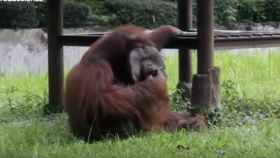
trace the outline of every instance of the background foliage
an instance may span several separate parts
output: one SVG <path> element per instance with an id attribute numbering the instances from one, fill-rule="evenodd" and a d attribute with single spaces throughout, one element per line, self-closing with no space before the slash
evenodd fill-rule
<path id="1" fill-rule="evenodd" d="M 143 0 L 139 1 L 131 0 L 105 0 L 104 7 L 107 9 L 107 13 L 112 17 L 114 17 L 113 23 L 111 24 L 116 25 L 130 23 L 147 27 L 155 27 L 160 25 L 169 24 L 176 25 L 176 14 L 177 16 L 176 8 L 176 4 L 174 3 L 162 1 L 154 0 Z"/>
<path id="2" fill-rule="evenodd" d="M 2 2 L 0 2 L 0 28 L 14 28 L 18 27 L 22 28 L 29 27 L 36 27 L 39 23 L 38 19 L 36 19 L 36 14 L 37 16 L 35 4 L 32 3 L 28 4 L 22 2 L 14 3 L 8 3 L 6 4 Z"/>
<path id="3" fill-rule="evenodd" d="M 177 5 L 176 0 L 140 0 L 142 1 L 129 0 L 65 0 L 64 11 L 64 26 L 68 27 L 101 26 L 114 27 L 118 25 L 130 23 L 147 27 L 156 27 L 163 24 L 176 25 L 177 15 Z M 270 0 L 215 0 L 215 16 L 216 24 L 220 26 L 224 26 L 228 28 L 233 28 L 241 23 L 251 24 L 254 23 L 270 23 L 272 22 L 276 23 L 280 21 L 280 1 Z M 46 27 L 47 23 L 47 18 L 46 3 L 24 3 L 0 2 L 0 28 L 23 28 Z M 196 12 L 196 1 L 193 1 L 194 5 L 194 17 Z"/>

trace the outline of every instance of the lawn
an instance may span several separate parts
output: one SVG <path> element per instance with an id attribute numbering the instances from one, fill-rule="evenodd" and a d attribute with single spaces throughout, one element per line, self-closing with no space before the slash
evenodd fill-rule
<path id="1" fill-rule="evenodd" d="M 165 158 L 174 157 L 225 157 L 229 158 L 234 157 L 273 157 L 278 158 L 280 154 L 280 122 L 279 118 L 280 114 L 280 54 L 276 52 L 263 53 L 259 51 L 252 53 L 230 53 L 223 51 L 218 51 L 215 56 L 216 61 L 216 65 L 222 69 L 221 79 L 222 83 L 222 102 L 223 108 L 221 112 L 222 117 L 218 121 L 216 125 L 212 125 L 207 129 L 199 131 L 186 131 L 182 130 L 174 133 L 142 133 L 123 140 L 117 138 L 88 144 L 73 137 L 68 128 L 65 114 L 59 114 L 51 116 L 42 116 L 43 106 L 48 102 L 47 97 L 47 75 L 26 75 L 6 76 L 4 75 L 0 77 L 0 158 L 35 158 L 39 157 L 46 158 L 77 157 L 81 158 L 98 157 L 161 157 Z M 168 82 L 171 96 L 173 101 L 173 109 L 181 105 L 180 98 L 175 90 L 177 79 L 177 56 L 172 54 L 166 57 L 166 61 L 167 71 L 169 78 Z M 197 64 L 194 57 L 194 65 Z"/>

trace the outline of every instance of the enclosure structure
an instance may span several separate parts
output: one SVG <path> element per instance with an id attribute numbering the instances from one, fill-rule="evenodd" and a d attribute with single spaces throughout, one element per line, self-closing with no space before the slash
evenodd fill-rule
<path id="1" fill-rule="evenodd" d="M 214 28 L 214 0 L 197 0 L 197 32 L 191 31 L 192 25 L 192 0 L 178 0 L 178 27 L 185 31 L 176 36 L 165 48 L 179 48 L 179 85 L 185 89 L 186 95 L 184 96 L 191 98 L 191 102 L 195 110 L 207 110 L 212 107 L 216 107 L 219 103 L 219 69 L 214 66 L 214 48 L 247 48 L 279 46 L 280 40 L 280 34 L 269 32 L 249 32 L 215 31 Z M 47 0 L 48 5 L 48 36 L 49 40 L 48 47 L 49 71 L 49 101 L 50 109 L 60 109 L 63 98 L 63 46 L 88 46 L 101 37 L 105 33 L 83 34 L 62 34 L 63 22 L 63 4 L 62 0 Z M 197 68 L 197 74 L 193 75 L 192 74 L 190 49 L 197 49 L 197 57 L 198 61 Z"/>

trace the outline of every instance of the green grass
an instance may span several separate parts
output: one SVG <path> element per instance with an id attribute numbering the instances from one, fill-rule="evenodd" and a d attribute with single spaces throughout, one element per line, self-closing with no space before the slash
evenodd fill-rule
<path id="1" fill-rule="evenodd" d="M 269 53 L 265 53 L 265 54 L 260 51 L 252 53 L 240 52 L 242 53 L 231 53 L 224 51 L 216 51 L 215 62 L 216 66 L 221 68 L 221 81 L 233 80 L 238 86 L 240 90 L 247 95 L 254 97 L 261 95 L 262 96 L 266 95 L 271 94 L 275 96 L 280 96 L 280 84 L 276 84 L 280 82 L 280 55 L 276 51 L 272 51 Z M 172 91 L 176 88 L 176 84 L 178 80 L 178 70 L 177 68 L 178 62 L 176 53 L 166 58 L 167 70 L 169 77 L 169 86 Z M 197 62 L 196 60 L 195 53 L 193 53 L 193 73 L 197 72 L 196 71 L 196 66 Z"/>
<path id="2" fill-rule="evenodd" d="M 48 101 L 46 96 L 47 92 L 47 76 L 4 76 L 0 77 L 0 158 L 28 158 L 35 157 L 46 158 L 77 157 L 81 158 L 98 157 L 161 157 L 165 158 L 174 157 L 223 157 L 227 158 L 240 157 L 261 157 L 278 158 L 280 154 L 280 122 L 279 118 L 280 108 L 280 54 L 271 52 L 267 54 L 258 53 L 250 54 L 233 54 L 218 52 L 215 58 L 217 66 L 221 68 L 223 114 L 222 120 L 216 125 L 204 130 L 198 132 L 190 131 L 180 131 L 173 133 L 150 133 L 140 134 L 123 140 L 115 139 L 111 139 L 98 142 L 92 144 L 88 144 L 73 137 L 68 128 L 65 114 L 60 114 L 50 117 L 42 117 L 42 108 Z M 170 55 L 166 60 L 170 91 L 173 97 L 177 97 L 174 93 L 177 81 L 177 55 Z M 174 103 L 173 106 L 179 106 L 180 103 Z M 194 56 L 194 66 L 196 63 Z"/>
<path id="3" fill-rule="evenodd" d="M 175 133 L 144 134 L 136 136 L 123 140 L 116 139 L 114 140 L 107 140 L 91 144 L 86 144 L 72 137 L 66 126 L 63 118 L 57 118 L 51 121 L 41 120 L 31 120 L 27 122 L 19 122 L 0 125 L 0 157 L 19 158 L 41 157 L 54 158 L 68 157 L 73 158 L 77 157 L 81 158 L 96 157 L 133 157 L 137 158 L 148 157 L 157 157 L 161 158 L 176 157 L 188 157 L 192 158 L 203 157 L 224 157 L 228 158 L 241 157 L 261 157 L 278 158 L 280 151 L 280 137 L 279 133 L 280 127 L 280 121 L 273 119 L 264 120 L 255 125 L 249 125 L 238 127 L 229 127 L 213 128 L 208 130 L 197 132 L 179 131 Z"/>

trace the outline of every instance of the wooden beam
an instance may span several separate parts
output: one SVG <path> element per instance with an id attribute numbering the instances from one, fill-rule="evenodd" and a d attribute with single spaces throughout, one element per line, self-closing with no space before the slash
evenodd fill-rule
<path id="1" fill-rule="evenodd" d="M 234 38 L 228 37 L 230 38 L 224 38 L 224 34 L 220 36 L 215 36 L 214 47 L 216 49 L 233 49 L 254 48 L 279 47 L 280 47 L 280 35 L 272 35 L 265 37 L 260 37 L 248 35 L 247 37 L 238 37 Z M 99 38 L 104 35 L 103 33 L 99 33 L 97 34 L 68 34 L 59 36 L 59 41 L 64 44 L 62 45 L 69 46 L 89 46 L 95 41 Z M 165 46 L 165 48 L 180 48 L 197 49 L 198 45 L 196 34 L 196 33 L 185 33 L 181 35 L 177 35 L 170 43 Z"/>
<path id="2" fill-rule="evenodd" d="M 62 107 L 63 95 L 63 46 L 58 37 L 62 35 L 63 21 L 63 1 L 61 0 L 47 0 L 48 14 L 48 63 L 49 85 L 49 106 L 45 109 L 49 112 L 54 112 L 61 111 Z"/>
<path id="3" fill-rule="evenodd" d="M 260 37 L 262 38 L 255 37 L 251 38 L 253 37 L 244 38 L 246 37 L 241 38 L 237 38 L 235 39 L 231 38 L 227 39 L 216 39 L 215 42 L 215 48 L 218 49 L 235 49 L 254 48 L 261 48 L 276 47 L 280 47 L 280 36 L 278 37 Z"/>
<path id="4" fill-rule="evenodd" d="M 67 34 L 59 36 L 59 39 L 62 44 L 66 46 L 89 46 L 105 34 L 101 34 L 99 33 L 97 34 L 81 34 L 77 35 L 71 34 Z M 190 37 L 179 35 L 177 37 L 172 40 L 171 40 L 169 44 L 164 47 L 167 48 L 183 48 L 196 49 L 197 47 L 197 41 L 195 36 Z"/>

